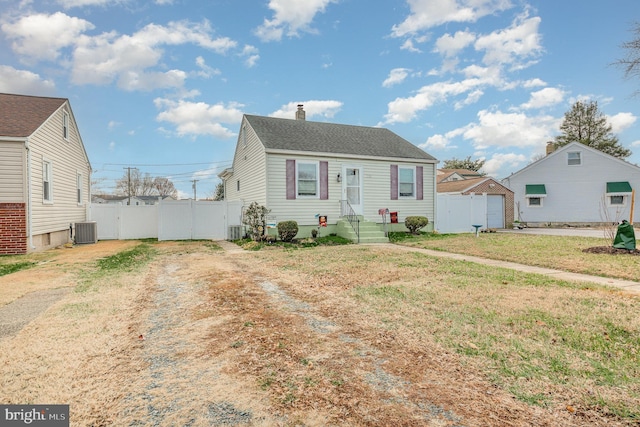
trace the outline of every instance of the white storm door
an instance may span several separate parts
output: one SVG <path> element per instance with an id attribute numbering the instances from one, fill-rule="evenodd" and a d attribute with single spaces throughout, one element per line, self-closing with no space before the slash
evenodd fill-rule
<path id="1" fill-rule="evenodd" d="M 362 197 L 363 193 L 362 188 L 362 167 L 356 166 L 343 166 L 342 177 L 342 183 L 343 199 L 348 201 L 357 215 L 363 215 L 363 202 Z"/>

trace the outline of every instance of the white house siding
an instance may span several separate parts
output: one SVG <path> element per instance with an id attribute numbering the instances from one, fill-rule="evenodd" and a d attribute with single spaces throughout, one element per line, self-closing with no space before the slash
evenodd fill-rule
<path id="1" fill-rule="evenodd" d="M 25 155 L 26 151 L 24 142 L 4 141 L 0 141 L 0 202 L 19 203 L 26 203 L 26 188 L 25 184 L 26 178 Z"/>
<path id="2" fill-rule="evenodd" d="M 66 104 L 55 113 L 30 137 L 29 142 L 31 152 L 32 230 L 33 235 L 59 232 L 59 239 L 64 239 L 62 232 L 68 232 L 70 224 L 86 220 L 86 206 L 90 201 L 90 166 L 80 139 L 78 131 L 72 114 L 70 114 L 68 141 L 63 138 L 62 130 L 63 116 L 62 108 L 71 113 Z M 42 166 L 43 159 L 50 161 L 52 165 L 52 189 L 53 199 L 52 203 L 43 203 Z M 82 204 L 77 203 L 77 174 L 82 173 Z"/>
<path id="3" fill-rule="evenodd" d="M 607 182 L 627 181 L 636 191 L 640 190 L 640 168 L 587 147 L 581 145 L 564 147 L 502 181 L 508 187 L 514 192 L 516 215 L 521 221 L 529 223 L 554 224 L 570 223 L 570 224 L 607 222 L 607 215 L 611 221 L 629 219 L 630 209 L 630 197 L 626 197 L 626 204 L 620 208 L 608 207 L 606 215 L 602 210 L 602 204 L 607 202 L 605 196 Z M 527 184 L 544 184 L 546 189 L 546 197 L 542 197 L 542 207 L 529 207 L 524 193 Z M 567 152 L 581 152 L 581 165 L 567 165 Z M 640 213 L 636 207 L 634 215 L 634 222 L 640 221 Z"/>
<path id="4" fill-rule="evenodd" d="M 226 180 L 225 199 L 230 201 L 239 200 L 243 200 L 247 206 L 254 201 L 262 205 L 266 205 L 267 201 L 267 179 L 265 161 L 265 154 L 264 147 L 249 124 L 243 121 L 237 145 L 233 163 L 233 175 L 230 179 Z M 247 143 L 244 147 L 243 140 L 243 130 L 247 131 L 246 140 Z M 237 191 L 237 182 L 240 181 L 240 192 Z"/>
<path id="5" fill-rule="evenodd" d="M 269 178 L 269 188 L 267 206 L 271 211 L 270 215 L 274 221 L 295 220 L 301 226 L 318 224 L 317 215 L 327 215 L 329 224 L 335 224 L 341 215 L 342 183 L 337 181 L 337 175 L 342 172 L 343 165 L 361 166 L 363 170 L 363 212 L 365 219 L 376 222 L 383 221 L 377 210 L 384 208 L 398 212 L 399 221 L 403 223 L 405 216 L 416 215 L 427 216 L 432 222 L 434 217 L 434 172 L 435 164 L 409 163 L 320 156 L 303 156 L 299 154 L 268 154 L 267 159 L 267 174 Z M 286 200 L 286 159 L 328 162 L 328 200 L 312 199 L 304 199 Z M 424 200 L 390 200 L 390 164 L 423 166 L 423 186 Z"/>

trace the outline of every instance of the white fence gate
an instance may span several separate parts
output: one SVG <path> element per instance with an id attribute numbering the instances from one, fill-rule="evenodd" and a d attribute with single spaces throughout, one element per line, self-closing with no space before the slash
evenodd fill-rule
<path id="1" fill-rule="evenodd" d="M 437 194 L 437 221 L 435 225 L 435 230 L 440 233 L 452 233 L 475 232 L 473 225 L 480 225 L 484 228 L 487 228 L 487 210 L 488 202 L 486 194 L 479 195 L 473 194 L 469 195 L 445 194 Z"/>
<path id="2" fill-rule="evenodd" d="M 158 204 L 154 205 L 133 206 L 105 204 L 93 204 L 89 206 L 88 218 L 97 223 L 98 240 L 157 238 L 161 240 L 184 240 L 199 239 L 222 240 L 229 238 L 228 231 L 230 226 L 241 226 L 242 208 L 242 202 L 179 200 L 181 201 L 162 201 Z"/>

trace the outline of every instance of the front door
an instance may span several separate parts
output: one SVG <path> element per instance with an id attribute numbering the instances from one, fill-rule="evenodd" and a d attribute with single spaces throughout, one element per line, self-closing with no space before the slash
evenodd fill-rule
<path id="1" fill-rule="evenodd" d="M 347 200 L 357 215 L 363 215 L 362 186 L 362 167 L 358 166 L 343 166 L 342 177 L 343 175 L 342 183 L 343 199 Z"/>

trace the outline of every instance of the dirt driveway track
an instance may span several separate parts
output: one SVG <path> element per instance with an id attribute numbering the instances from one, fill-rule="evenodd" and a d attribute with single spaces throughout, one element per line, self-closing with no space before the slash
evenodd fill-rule
<path id="1" fill-rule="evenodd" d="M 549 411 L 524 404 L 486 381 L 481 374 L 461 365 L 457 357 L 433 342 L 378 329 L 341 291 L 319 290 L 302 276 L 275 270 L 255 252 L 214 250 L 199 242 L 185 243 L 167 242 L 154 245 L 158 253 L 147 267 L 110 278 L 99 279 L 81 292 L 77 290 L 96 259 L 137 244 L 132 242 L 101 242 L 96 245 L 61 250 L 59 256 L 30 270 L 0 277 L 0 304 L 7 304 L 30 292 L 53 292 L 56 296 L 37 317 L 0 339 L 0 386 L 3 403 L 71 404 L 71 426 L 533 426 L 579 426 L 583 422 L 567 412 Z M 371 247 L 362 250 L 383 251 L 390 249 Z M 603 425 L 606 420 L 593 420 L 593 425 Z"/>

